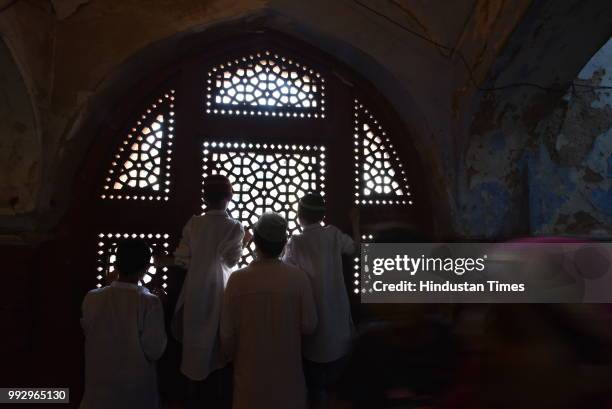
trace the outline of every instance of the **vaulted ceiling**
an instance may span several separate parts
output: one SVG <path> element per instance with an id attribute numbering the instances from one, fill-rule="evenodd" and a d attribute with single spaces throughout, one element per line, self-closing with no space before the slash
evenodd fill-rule
<path id="1" fill-rule="evenodd" d="M 232 25 L 237 28 L 252 21 L 290 34 L 318 47 L 353 67 L 380 89 L 403 118 L 423 157 L 432 165 L 432 181 L 440 198 L 453 193 L 452 164 L 461 145 L 453 145 L 453 140 L 468 140 L 477 120 L 481 123 L 491 109 L 501 109 L 503 100 L 520 98 L 515 91 L 496 96 L 495 107 L 483 105 L 483 94 L 474 86 L 492 87 L 517 82 L 536 82 L 546 87 L 569 82 L 589 58 L 611 35 L 612 8 L 607 1 L 583 0 L 467 0 L 444 2 L 417 0 L 309 0 L 216 0 L 204 2 L 195 0 L 0 0 L 0 34 L 4 42 L 0 47 L 1 91 L 6 102 L 0 106 L 0 160 L 5 168 L 0 179 L 0 226 L 6 231 L 36 230 L 61 214 L 69 197 L 67 189 L 92 136 L 83 131 L 92 120 L 102 120 L 105 110 L 120 93 L 112 85 L 126 79 L 125 72 L 152 72 L 187 48 L 189 37 L 221 25 Z M 521 93 L 520 99 L 531 98 L 531 94 Z"/>

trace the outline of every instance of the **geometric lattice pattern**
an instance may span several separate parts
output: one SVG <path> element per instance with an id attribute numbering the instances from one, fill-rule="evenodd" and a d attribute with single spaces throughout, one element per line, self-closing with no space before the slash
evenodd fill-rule
<path id="1" fill-rule="evenodd" d="M 97 287 L 99 288 L 108 284 L 106 277 L 109 273 L 115 272 L 116 266 L 116 258 L 115 254 L 118 241 L 122 239 L 133 238 L 139 238 L 143 240 L 148 244 L 154 254 L 165 255 L 169 254 L 169 234 L 153 233 L 99 233 L 98 238 L 97 265 Z M 138 285 L 145 285 L 149 287 L 156 287 L 167 288 L 167 267 L 156 268 L 152 257 L 151 262 L 143 278 Z"/>
<path id="2" fill-rule="evenodd" d="M 406 175 L 399 157 L 392 144 L 381 126 L 371 113 L 360 104 L 358 100 L 355 100 L 354 141 L 355 165 L 355 203 L 360 204 L 412 204 Z"/>
<path id="3" fill-rule="evenodd" d="M 251 227 L 265 211 L 277 212 L 287 219 L 289 234 L 298 233 L 297 213 L 298 201 L 301 196 L 309 192 L 316 192 L 324 196 L 325 184 L 325 148 L 316 146 L 205 142 L 204 147 L 204 155 L 203 176 L 218 174 L 226 175 L 231 181 L 234 191 L 233 201 L 229 205 L 228 209 L 233 218 L 242 222 L 245 227 Z M 245 248 L 239 267 L 243 267 L 253 260 L 254 245 Z"/>
<path id="4" fill-rule="evenodd" d="M 324 80 L 319 73 L 297 62 L 269 51 L 249 55 L 212 68 L 208 74 L 206 112 L 216 114 L 226 114 L 303 117 L 325 117 L 325 89 Z"/>
<path id="5" fill-rule="evenodd" d="M 360 294 L 360 288 L 361 266 L 361 261 L 359 256 L 353 258 L 353 294 Z M 372 243 L 374 240 L 374 236 L 371 234 L 363 234 L 361 237 L 361 244 Z"/>
<path id="6" fill-rule="evenodd" d="M 107 199 L 168 200 L 170 180 L 170 166 L 173 142 L 174 118 L 174 90 L 170 90 L 152 104 L 141 117 L 128 134 L 114 159 L 104 186 L 105 191 L 101 197 Z"/>

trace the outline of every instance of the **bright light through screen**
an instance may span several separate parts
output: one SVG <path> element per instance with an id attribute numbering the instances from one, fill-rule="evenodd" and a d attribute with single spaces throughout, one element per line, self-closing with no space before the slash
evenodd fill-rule
<path id="1" fill-rule="evenodd" d="M 99 288 L 108 283 L 106 276 L 115 272 L 116 268 L 116 253 L 119 240 L 131 238 L 139 238 L 146 241 L 150 245 L 150 249 L 153 254 L 169 255 L 169 234 L 165 233 L 99 233 L 97 268 L 98 275 L 96 287 Z M 161 283 L 162 288 L 167 288 L 167 267 L 156 267 L 153 255 L 142 279 L 138 284 L 143 285 L 149 284 L 155 279 L 157 279 L 157 284 Z M 157 276 L 161 272 L 161 277 Z"/>
<path id="2" fill-rule="evenodd" d="M 228 208 L 232 217 L 241 221 L 246 228 L 252 226 L 265 211 L 277 212 L 287 219 L 290 235 L 299 232 L 297 220 L 297 207 L 299 198 L 309 192 L 318 192 L 324 195 L 325 181 L 325 148 L 316 146 L 222 143 L 206 142 L 204 148 L 204 177 L 213 174 L 220 174 L 228 176 L 234 189 L 234 197 Z M 244 252 L 238 269 L 253 261 L 254 249 L 252 243 Z"/>

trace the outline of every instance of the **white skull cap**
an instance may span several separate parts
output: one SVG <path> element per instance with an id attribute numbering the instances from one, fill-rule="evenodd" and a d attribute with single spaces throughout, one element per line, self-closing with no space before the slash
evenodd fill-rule
<path id="1" fill-rule="evenodd" d="M 280 243 L 285 241 L 287 237 L 287 222 L 283 217 L 276 213 L 270 212 L 265 212 L 254 225 L 254 231 L 262 238 L 273 243 Z"/>

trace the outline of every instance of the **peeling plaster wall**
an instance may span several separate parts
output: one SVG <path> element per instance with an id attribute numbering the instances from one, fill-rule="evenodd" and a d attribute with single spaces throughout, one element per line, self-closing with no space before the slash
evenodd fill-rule
<path id="1" fill-rule="evenodd" d="M 471 138 L 460 171 L 466 183 L 458 191 L 460 206 L 460 225 L 465 236 L 491 238 L 533 234 L 559 234 L 612 236 L 612 90 L 605 89 L 593 91 L 578 87 L 569 90 L 561 99 L 549 94 L 535 93 L 528 96 L 523 91 L 513 97 L 497 98 L 492 94 L 480 101 L 478 117 L 471 125 Z M 612 86 L 612 41 L 608 41 L 583 69 L 576 80 L 576 84 Z"/>
<path id="2" fill-rule="evenodd" d="M 540 123 L 537 130 L 542 139 L 539 145 L 528 153 L 530 192 L 531 225 L 534 232 L 544 234 L 572 233 L 577 234 L 599 234 L 612 237 L 612 89 L 588 90 L 578 87 L 568 92 L 559 108 L 548 118 Z M 577 84 L 612 86 L 612 40 L 609 40 L 593 57 L 578 75 Z"/>
<path id="3" fill-rule="evenodd" d="M 18 224 L 20 230 L 32 230 L 32 223 L 13 215 L 29 214 L 36 211 L 38 198 L 43 182 L 43 171 L 45 160 L 45 134 L 44 125 L 50 101 L 50 93 L 52 85 L 53 19 L 49 14 L 50 8 L 47 3 L 41 2 L 35 7 L 19 2 L 6 3 L 3 7 L 8 7 L 0 16 L 0 34 L 2 45 L 2 62 L 3 102 L 6 110 L 2 128 L 0 146 L 0 156 L 3 168 L 0 178 L 0 215 L 7 225 Z"/>
<path id="4" fill-rule="evenodd" d="M 31 211 L 34 200 L 40 181 L 39 169 L 40 165 L 41 149 L 36 127 L 36 123 L 30 97 L 23 79 L 10 51 L 4 42 L 0 40 L 0 70 L 2 74 L 0 78 L 0 211 L 9 214 Z"/>
<path id="5" fill-rule="evenodd" d="M 481 90 L 460 97 L 455 142 L 457 146 L 457 182 L 454 195 L 457 205 L 456 224 L 459 235 L 473 238 L 494 239 L 533 234 L 589 234 L 592 230 L 605 228 L 609 220 L 610 197 L 606 197 L 606 181 L 594 174 L 601 164 L 588 171 L 585 161 L 592 160 L 593 150 L 600 150 L 609 126 L 609 108 L 602 108 L 604 94 L 574 93 L 571 101 L 564 99 L 568 86 L 584 65 L 610 37 L 612 8 L 603 3 L 559 0 L 555 2 L 535 2 L 506 42 L 502 52 L 496 59 Z M 584 81 L 593 84 L 604 81 L 591 71 Z M 507 88 L 507 84 L 525 84 Z M 583 173 L 590 182 L 584 182 Z"/>

